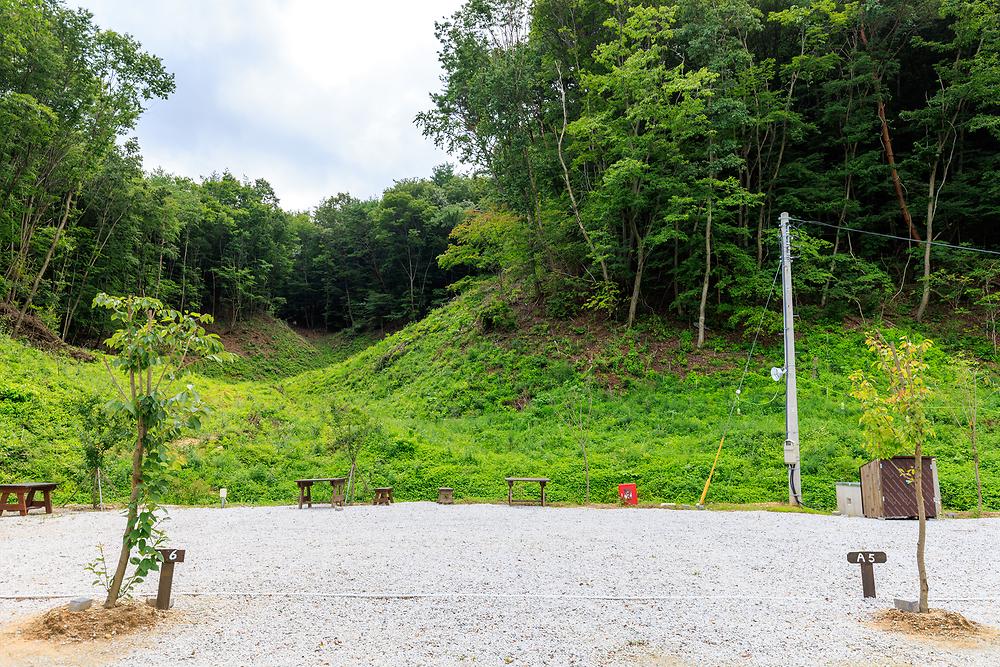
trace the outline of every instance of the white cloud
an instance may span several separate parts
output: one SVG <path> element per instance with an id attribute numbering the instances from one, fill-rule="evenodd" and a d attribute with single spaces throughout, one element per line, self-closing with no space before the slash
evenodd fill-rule
<path id="1" fill-rule="evenodd" d="M 147 50 L 161 57 L 177 79 L 177 92 L 166 101 L 154 101 L 136 129 L 148 168 L 158 167 L 193 178 L 228 169 L 237 175 L 269 179 L 286 207 L 300 209 L 316 206 L 323 197 L 347 190 L 358 196 L 376 195 L 398 178 L 429 175 L 432 166 L 448 160 L 412 123 L 414 116 L 429 105 L 428 93 L 440 85 L 433 23 L 458 9 L 462 0 L 370 0 L 366 2 L 307 0 L 176 0 L 169 2 L 126 0 L 75 0 L 93 12 L 99 26 L 133 34 Z"/>

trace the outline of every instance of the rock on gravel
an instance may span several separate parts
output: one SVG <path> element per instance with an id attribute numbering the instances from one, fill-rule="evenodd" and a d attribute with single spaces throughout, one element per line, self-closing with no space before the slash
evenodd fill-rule
<path id="1" fill-rule="evenodd" d="M 173 620 L 148 635 L 118 640 L 113 652 L 85 646 L 74 649 L 81 664 L 144 666 L 457 665 L 1000 665 L 1000 644 L 934 644 L 874 629 L 870 617 L 896 598 L 916 595 L 915 523 L 768 512 L 692 512 L 651 509 L 552 508 L 401 503 L 387 507 L 355 506 L 338 513 L 325 506 L 304 510 L 288 507 L 171 509 L 170 545 L 187 549 L 186 561 L 175 569 Z M 97 543 L 116 544 L 123 519 L 118 513 L 67 512 L 0 519 L 0 617 L 15 620 L 59 604 L 53 599 L 13 600 L 13 596 L 99 596 L 83 566 L 95 557 Z M 1000 540 L 1000 519 L 940 520 L 929 524 L 927 557 L 933 606 L 960 612 L 973 621 L 1000 627 L 1000 573 L 994 564 Z M 877 600 L 862 600 L 859 568 L 846 562 L 847 551 L 886 550 L 889 562 L 876 566 Z M 155 576 L 138 595 L 154 594 Z M 89 650 L 102 656 L 99 663 L 83 659 Z"/>

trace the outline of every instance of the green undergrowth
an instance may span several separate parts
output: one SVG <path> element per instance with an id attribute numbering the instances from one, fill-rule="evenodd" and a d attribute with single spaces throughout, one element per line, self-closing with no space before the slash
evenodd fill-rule
<path id="1" fill-rule="evenodd" d="M 290 377 L 307 371 L 331 366 L 362 350 L 377 339 L 369 334 L 350 335 L 346 333 L 330 334 L 300 333 L 290 327 L 283 321 L 262 317 L 248 322 L 227 326 L 216 325 L 212 331 L 220 335 L 227 349 L 237 354 L 236 361 L 223 365 L 200 363 L 195 368 L 201 375 L 234 381 L 247 380 L 263 381 Z"/>
<path id="2" fill-rule="evenodd" d="M 460 500 L 500 500 L 506 498 L 505 476 L 549 476 L 548 497 L 555 502 L 581 503 L 586 499 L 583 448 L 589 461 L 591 503 L 616 503 L 618 483 L 635 482 L 642 502 L 696 503 L 723 433 L 729 430 L 707 500 L 714 505 L 768 503 L 787 500 L 786 469 L 781 458 L 784 429 L 783 385 L 771 382 L 769 368 L 781 365 L 780 338 L 765 336 L 752 360 L 732 420 L 728 419 L 749 346 L 741 337 L 711 338 L 703 351 L 692 349 L 690 334 L 667 322 L 649 319 L 632 331 L 590 320 L 551 322 L 520 313 L 506 331 L 496 332 L 481 316 L 495 308 L 489 289 L 467 292 L 423 319 L 381 340 L 338 337 L 316 341 L 290 342 L 270 345 L 263 362 L 250 355 L 216 376 L 196 375 L 193 381 L 213 410 L 200 431 L 175 443 L 170 503 L 205 504 L 217 502 L 218 487 L 227 487 L 230 503 L 293 502 L 296 478 L 348 475 L 348 443 L 360 443 L 358 496 L 365 499 L 373 486 L 393 486 L 397 500 L 434 500 L 439 486 L 451 486 Z M 91 493 L 80 442 L 87 437 L 86 401 L 112 397 L 103 366 L 55 357 L 0 336 L 0 480 L 43 479 L 61 482 L 57 501 L 86 501 Z M 863 462 L 856 401 L 849 396 L 849 373 L 868 363 L 861 330 L 840 325 L 801 325 L 798 344 L 799 396 L 804 502 L 813 509 L 830 510 L 835 504 L 835 481 L 856 481 Z M 928 449 L 938 460 L 944 505 L 959 510 L 974 507 L 975 491 L 967 438 L 952 410 L 959 399 L 950 383 L 950 352 L 966 345 L 967 330 L 947 331 L 928 357 L 936 389 L 932 411 L 937 435 Z M 980 391 L 982 474 L 987 507 L 1000 508 L 1000 446 L 991 426 L 1000 406 L 996 392 Z M 127 487 L 127 439 L 116 443 L 103 471 L 105 497 L 122 499 Z"/>

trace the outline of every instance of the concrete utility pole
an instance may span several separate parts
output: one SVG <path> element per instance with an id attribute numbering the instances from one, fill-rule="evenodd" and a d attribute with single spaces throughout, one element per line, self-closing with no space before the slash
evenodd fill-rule
<path id="1" fill-rule="evenodd" d="M 789 469 L 789 503 L 793 505 L 801 505 L 800 455 L 795 364 L 795 350 L 790 241 L 789 232 L 789 214 L 783 211 L 779 217 L 781 242 L 782 282 L 784 333 L 785 374 L 786 382 L 786 437 L 784 445 L 784 460 Z"/>

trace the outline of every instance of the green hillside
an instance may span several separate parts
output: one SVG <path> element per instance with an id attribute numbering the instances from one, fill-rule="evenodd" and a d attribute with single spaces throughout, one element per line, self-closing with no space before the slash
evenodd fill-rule
<path id="1" fill-rule="evenodd" d="M 194 383 L 214 410 L 199 434 L 174 443 L 172 503 L 211 503 L 224 485 L 232 503 L 292 502 L 297 477 L 347 475 L 346 442 L 362 443 L 358 463 L 361 488 L 391 484 L 400 500 L 432 499 L 438 486 L 453 486 L 459 499 L 497 500 L 505 495 L 504 475 L 545 475 L 552 501 L 585 501 L 584 446 L 588 456 L 592 502 L 615 502 L 617 483 L 637 482 L 641 502 L 695 502 L 700 494 L 740 379 L 749 344 L 741 337 L 713 338 L 700 353 L 693 350 L 689 333 L 659 319 L 647 319 L 631 331 L 589 319 L 553 321 L 506 309 L 486 287 L 469 291 L 421 320 L 378 342 L 340 337 L 310 343 L 276 322 L 263 323 L 251 336 L 258 347 L 218 377 L 195 376 Z M 104 469 L 104 498 L 121 498 L 127 486 L 127 450 L 122 438 L 100 420 L 99 405 L 110 396 L 103 366 L 36 351 L 5 336 L 0 341 L 0 480 L 32 478 L 61 481 L 59 502 L 90 500 L 82 442 L 99 436 L 114 444 Z M 836 326 L 803 325 L 798 350 L 804 501 L 810 507 L 829 509 L 834 503 L 834 481 L 855 480 L 862 459 L 856 402 L 848 395 L 850 372 L 867 364 L 862 331 Z M 785 500 L 787 482 L 781 447 L 784 429 L 782 388 L 766 372 L 781 359 L 780 340 L 772 336 L 757 346 L 709 496 L 711 502 L 749 503 Z M 936 436 L 929 453 L 938 457 L 944 505 L 958 510 L 973 507 L 975 495 L 968 443 L 952 412 L 957 398 L 939 389 L 933 399 Z M 994 393 L 981 392 L 983 481 L 986 506 L 1000 508 L 1000 447 L 989 426 L 1000 402 Z M 943 342 L 929 355 L 932 377 L 943 387 L 949 379 L 949 345 Z M 957 330 L 937 332 L 942 340 L 968 345 Z M 312 367 L 294 376 L 280 370 Z"/>

